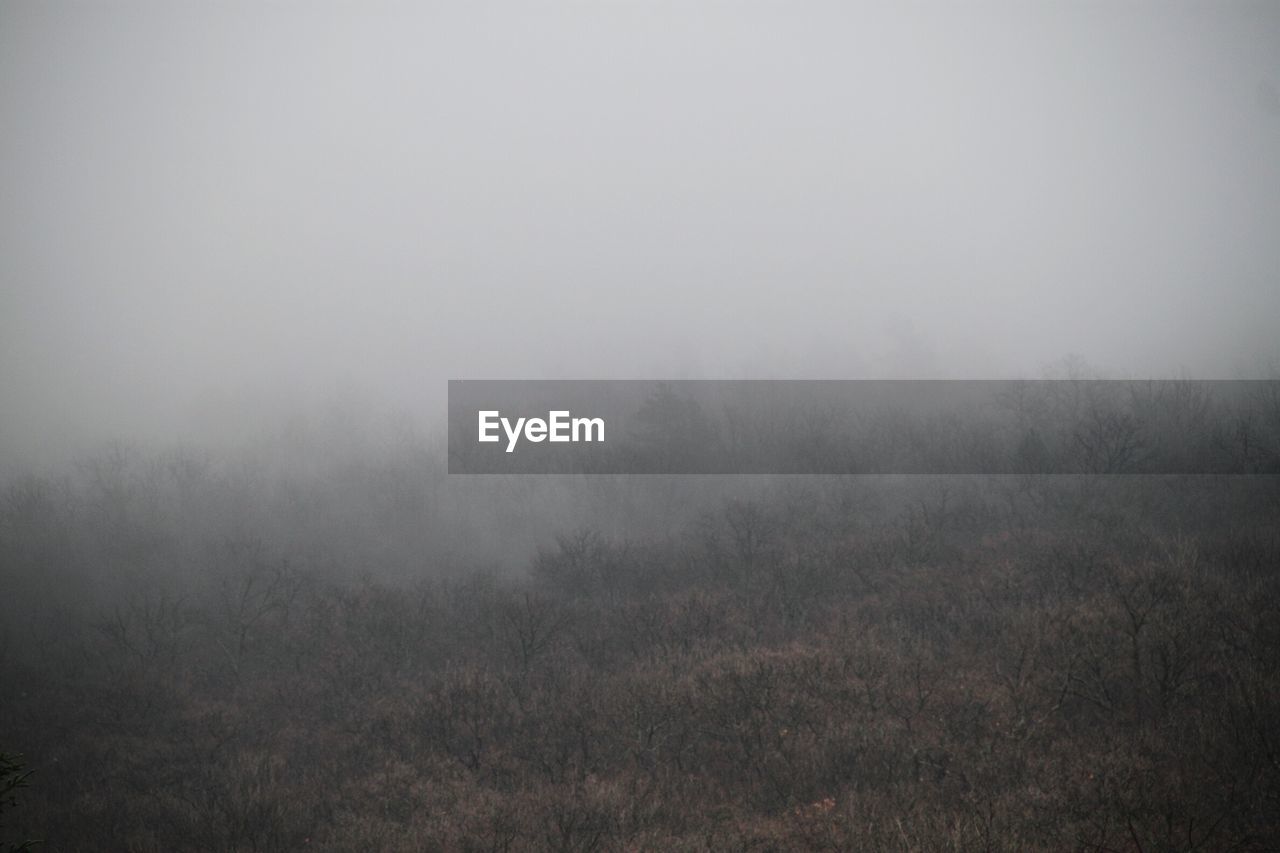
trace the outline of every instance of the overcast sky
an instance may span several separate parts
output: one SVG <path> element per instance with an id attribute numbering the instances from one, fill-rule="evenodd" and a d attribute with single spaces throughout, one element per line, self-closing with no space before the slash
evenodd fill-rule
<path id="1" fill-rule="evenodd" d="M 1280 306 L 1280 3 L 1083 3 L 937 4 L 670 2 L 311 4 L 5 2 L 0 18 L 0 447 L 31 454 L 111 435 L 166 439 L 271 410 L 271 401 L 354 390 L 418 413 L 442 407 L 446 377 L 1033 377 L 1071 352 L 1120 375 L 1239 376 L 1273 359 Z"/>

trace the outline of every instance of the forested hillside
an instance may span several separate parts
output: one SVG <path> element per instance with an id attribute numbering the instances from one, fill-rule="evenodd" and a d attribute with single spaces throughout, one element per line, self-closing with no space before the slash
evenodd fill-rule
<path id="1" fill-rule="evenodd" d="M 1273 477 L 776 478 L 698 501 L 666 532 L 627 536 L 593 527 L 547 527 L 543 543 L 507 571 L 456 556 L 445 572 L 424 564 L 418 577 L 367 571 L 407 537 L 431 535 L 405 524 L 326 556 L 324 528 L 309 545 L 297 526 L 270 527 L 252 513 L 265 489 L 317 508 L 334 499 L 333 482 L 254 479 L 143 477 L 156 463 L 140 458 L 95 481 L 90 467 L 60 481 L 28 479 L 7 488 L 2 519 L 7 607 L 0 664 L 0 747 L 21 755 L 32 775 L 0 818 L 6 842 L 38 837 L 46 850 L 630 850 L 634 849 L 1267 850 L 1280 846 L 1280 493 Z M 594 484 L 600 504 L 657 505 L 692 487 L 662 479 Z M 518 479 L 490 482 L 489 504 L 519 517 L 522 500 L 547 510 L 549 487 Z M 199 533 L 183 520 L 182 488 L 195 507 L 219 493 L 234 511 Z M 104 570 L 94 597 L 72 594 L 87 587 L 95 566 Z"/>

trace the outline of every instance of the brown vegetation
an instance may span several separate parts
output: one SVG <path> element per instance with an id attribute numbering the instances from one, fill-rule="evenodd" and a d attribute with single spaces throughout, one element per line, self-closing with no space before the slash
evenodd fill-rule
<path id="1" fill-rule="evenodd" d="M 179 593 L 154 584 L 126 585 L 90 618 L 49 609 L 9 619 L 0 679 L 0 747 L 22 752 L 33 774 L 6 821 L 14 838 L 42 837 L 48 850 L 838 850 L 1262 850 L 1280 847 L 1280 539 L 1271 480 L 1003 479 L 974 488 L 920 481 L 901 503 L 879 505 L 878 485 L 846 480 L 824 488 L 783 483 L 754 500 L 731 500 L 667 538 L 622 542 L 590 530 L 568 534 L 537 554 L 527 579 L 471 575 L 412 583 L 334 578 L 258 538 L 225 538 L 203 556 L 204 582 Z M 41 491 L 29 482 L 9 495 L 4 542 L 10 567 L 36 565 L 74 544 L 40 519 Z M 74 526 L 95 522 L 120 548 L 146 549 L 146 536 L 127 517 L 64 518 Z"/>

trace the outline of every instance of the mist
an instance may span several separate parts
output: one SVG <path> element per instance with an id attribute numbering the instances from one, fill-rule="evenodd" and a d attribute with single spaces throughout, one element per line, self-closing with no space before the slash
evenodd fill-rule
<path id="1" fill-rule="evenodd" d="M 1118 376 L 1247 377 L 1274 361 L 1280 253 L 1280 14 L 1272 4 L 777 4 L 594 3 L 342 6 L 8 3 L 0 21 L 0 389 L 3 454 L 50 464 L 107 439 L 204 442 L 272 427 L 290 414 L 351 397 L 427 423 L 441 412 L 446 378 L 993 378 L 1038 376 L 1071 353 Z"/>
<path id="2" fill-rule="evenodd" d="M 1280 4 L 1263 2 L 801 2 L 103 2 L 0 2 L 0 849 L 167 851 L 676 850 L 1280 850 L 1280 337 Z M 680 380 L 1066 380 L 969 383 L 684 382 Z M 600 425 L 589 442 L 556 434 L 563 422 Z M 650 380 L 646 382 L 482 383 L 486 380 Z"/>

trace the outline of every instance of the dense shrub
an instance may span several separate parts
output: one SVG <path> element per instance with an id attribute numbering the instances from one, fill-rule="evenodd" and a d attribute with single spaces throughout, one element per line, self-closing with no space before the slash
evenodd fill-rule
<path id="1" fill-rule="evenodd" d="M 412 581 L 339 576 L 263 533 L 184 550 L 201 583 L 112 580 L 117 593 L 93 606 L 39 609 L 39 619 L 9 619 L 0 670 L 0 734 L 40 768 L 39 782 L 5 818 L 12 838 L 44 837 L 47 850 L 622 850 L 627 849 L 1262 850 L 1280 847 L 1280 578 L 1275 524 L 1247 481 L 1122 483 L 1071 479 L 1021 486 L 918 482 L 899 495 L 788 483 L 749 499 L 735 498 L 662 537 L 619 539 L 591 529 L 563 534 L 534 554 L 527 578 L 463 574 Z M 25 484 L 11 503 L 3 546 L 10 566 L 59 559 L 58 524 L 84 535 L 76 506 L 50 509 L 54 493 Z M 90 513 L 135 557 L 160 547 L 145 527 Z"/>

